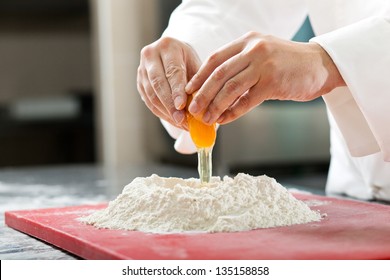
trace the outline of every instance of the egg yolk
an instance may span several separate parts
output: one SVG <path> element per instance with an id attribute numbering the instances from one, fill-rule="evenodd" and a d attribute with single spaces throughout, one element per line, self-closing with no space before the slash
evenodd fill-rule
<path id="1" fill-rule="evenodd" d="M 188 112 L 188 107 L 192 99 L 193 95 L 190 95 L 187 102 L 187 111 L 186 115 L 189 129 L 190 135 L 193 141 L 197 148 L 204 148 L 211 147 L 214 145 L 216 138 L 216 125 L 215 123 L 211 125 L 206 124 L 196 118 Z"/>

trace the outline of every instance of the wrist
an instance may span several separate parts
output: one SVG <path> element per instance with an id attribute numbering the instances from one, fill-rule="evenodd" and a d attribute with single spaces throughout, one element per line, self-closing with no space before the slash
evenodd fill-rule
<path id="1" fill-rule="evenodd" d="M 319 44 L 312 42 L 309 43 L 313 48 L 318 55 L 321 66 L 324 70 L 326 72 L 327 76 L 326 80 L 323 86 L 323 94 L 329 93 L 329 92 L 338 87 L 342 87 L 347 85 L 346 84 L 338 69 L 336 65 L 330 56 Z"/>

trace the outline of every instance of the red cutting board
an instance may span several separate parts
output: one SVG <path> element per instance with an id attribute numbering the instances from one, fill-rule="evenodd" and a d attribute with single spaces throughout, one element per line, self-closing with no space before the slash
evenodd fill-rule
<path id="1" fill-rule="evenodd" d="M 323 204 L 310 207 L 328 215 L 320 222 L 314 222 L 308 224 L 232 233 L 216 233 L 210 234 L 202 233 L 180 234 L 153 234 L 133 231 L 98 229 L 80 222 L 75 219 L 87 215 L 93 211 L 106 207 L 106 204 L 93 206 L 89 205 L 60 208 L 44 209 L 25 211 L 10 211 L 5 213 L 5 221 L 8 226 L 38 238 L 86 259 L 390 259 L 390 206 L 311 195 L 294 194 L 299 199 Z"/>

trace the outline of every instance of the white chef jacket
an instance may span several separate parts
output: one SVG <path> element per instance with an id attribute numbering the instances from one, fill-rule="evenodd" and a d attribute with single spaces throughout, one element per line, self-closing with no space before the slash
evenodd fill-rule
<path id="1" fill-rule="evenodd" d="M 302 24 L 308 14 L 316 37 L 310 40 L 321 45 L 330 55 L 348 86 L 335 89 L 323 97 L 327 106 L 331 129 L 331 162 L 326 189 L 329 194 L 343 194 L 362 199 L 381 199 L 390 200 L 390 0 L 224 0 L 186 0 L 173 12 L 168 26 L 163 35 L 173 37 L 186 42 L 192 46 L 203 60 L 221 46 L 235 39 L 249 31 L 256 31 L 286 39 L 291 39 Z M 194 153 L 195 148 L 188 133 L 174 127 L 163 121 L 164 126 L 172 137 L 176 138 L 175 149 L 182 153 Z"/>

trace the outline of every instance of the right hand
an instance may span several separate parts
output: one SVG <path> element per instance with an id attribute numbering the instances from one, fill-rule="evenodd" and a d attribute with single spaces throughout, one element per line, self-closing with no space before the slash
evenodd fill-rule
<path id="1" fill-rule="evenodd" d="M 187 94 L 184 89 L 188 81 L 196 73 L 200 66 L 200 60 L 194 50 L 187 44 L 176 39 L 167 37 L 164 37 L 151 44 L 143 48 L 141 52 L 140 64 L 138 68 L 137 87 L 142 99 L 146 105 L 156 116 L 167 121 L 177 127 L 188 130 L 185 112 L 184 111 L 187 101 Z"/>
<path id="2" fill-rule="evenodd" d="M 323 95 L 340 86 L 346 86 L 344 81 L 332 59 L 322 47 L 316 43 L 306 43 L 292 42 L 256 32 L 250 32 L 222 47 L 209 57 L 190 81 L 186 87 L 188 93 L 197 92 L 189 106 L 189 111 L 194 117 L 202 120 L 207 124 L 217 123 L 224 124 L 231 122 L 242 116 L 266 100 L 279 100 L 308 101 Z"/>

